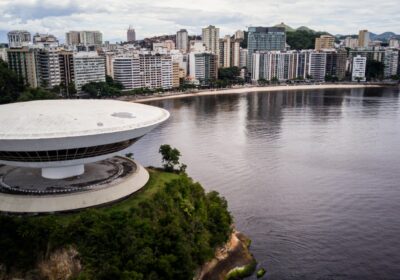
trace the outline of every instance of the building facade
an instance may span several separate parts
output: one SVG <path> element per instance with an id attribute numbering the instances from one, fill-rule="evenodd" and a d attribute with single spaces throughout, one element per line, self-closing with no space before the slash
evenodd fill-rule
<path id="1" fill-rule="evenodd" d="M 13 48 L 7 50 L 8 62 L 8 67 L 12 70 L 23 80 L 25 85 L 32 87 L 38 87 L 39 81 L 36 64 L 36 50 L 26 47 L 21 48 Z"/>
<path id="2" fill-rule="evenodd" d="M 26 46 L 28 46 L 31 41 L 31 35 L 28 31 L 24 30 L 16 30 L 8 32 L 7 37 L 8 35 L 9 48 L 20 48 Z"/>
<path id="3" fill-rule="evenodd" d="M 186 29 L 182 29 L 178 31 L 176 35 L 176 49 L 180 50 L 182 53 L 186 53 L 188 50 L 189 42 L 188 37 L 188 33 Z"/>
<path id="4" fill-rule="evenodd" d="M 333 49 L 335 46 L 335 39 L 333 36 L 329 35 L 321 35 L 320 37 L 315 39 L 315 50 L 319 51 L 323 49 Z"/>
<path id="5" fill-rule="evenodd" d="M 136 41 L 136 34 L 135 29 L 130 26 L 129 27 L 127 31 L 127 42 L 132 42 Z"/>
<path id="6" fill-rule="evenodd" d="M 363 48 L 367 48 L 369 46 L 370 40 L 370 32 L 369 34 L 368 30 L 361 30 L 359 31 L 358 42 L 358 47 Z"/>
<path id="7" fill-rule="evenodd" d="M 173 88 L 177 81 L 179 87 L 179 76 L 176 82 L 176 75 L 174 76 L 174 67 L 171 56 L 156 54 L 140 54 L 138 55 L 128 55 L 118 56 L 113 59 L 113 65 L 114 79 L 122 83 L 125 89 L 134 89 L 143 88 L 156 89 L 158 88 L 169 89 Z M 179 70 L 175 74 L 179 75 Z"/>
<path id="8" fill-rule="evenodd" d="M 217 79 L 218 75 L 218 56 L 210 52 L 204 52 L 202 53 L 191 53 L 189 57 L 189 69 L 190 69 L 189 73 L 190 79 L 198 81 L 202 85 L 208 85 L 210 81 Z"/>
<path id="9" fill-rule="evenodd" d="M 248 69 L 252 69 L 252 56 L 254 52 L 259 51 L 284 51 L 286 46 L 286 36 L 285 29 L 281 27 L 249 27 L 248 30 Z"/>
<path id="10" fill-rule="evenodd" d="M 219 44 L 219 29 L 214 26 L 211 25 L 207 27 L 202 29 L 202 41 L 206 48 L 206 50 L 214 54 L 219 54 L 219 49 L 220 51 Z"/>
<path id="11" fill-rule="evenodd" d="M 367 58 L 359 55 L 355 57 L 354 57 L 352 61 L 352 81 L 366 81 L 366 68 Z"/>
<path id="12" fill-rule="evenodd" d="M 74 75 L 75 81 L 75 85 L 78 92 L 81 92 L 82 86 L 88 83 L 93 82 L 105 82 L 105 58 L 97 54 L 97 52 L 78 52 L 73 55 Z"/>
<path id="13" fill-rule="evenodd" d="M 36 51 L 37 58 L 36 60 L 37 66 L 37 71 L 39 78 L 39 86 L 45 88 L 52 88 L 61 84 L 60 65 L 59 55 L 60 51 L 55 48 L 43 48 Z"/>

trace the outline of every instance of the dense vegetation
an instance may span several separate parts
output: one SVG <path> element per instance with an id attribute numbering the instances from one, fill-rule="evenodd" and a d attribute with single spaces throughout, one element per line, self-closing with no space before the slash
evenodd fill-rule
<path id="1" fill-rule="evenodd" d="M 92 98 L 106 98 L 119 96 L 122 94 L 121 91 L 123 89 L 123 85 L 120 82 L 114 81 L 112 77 L 108 76 L 106 76 L 106 81 L 104 82 L 91 82 L 86 84 L 82 86 L 82 91 L 86 93 Z"/>
<path id="2" fill-rule="evenodd" d="M 321 36 L 321 35 L 325 35 L 329 33 L 323 32 L 315 32 L 311 30 L 302 29 L 298 29 L 294 31 L 290 31 L 286 33 L 286 40 L 288 45 L 294 50 L 310 49 L 314 49 L 315 47 L 315 39 Z"/>
<path id="3" fill-rule="evenodd" d="M 19 101 L 24 101 L 44 99 L 53 99 L 58 96 L 54 93 L 41 88 L 33 88 L 27 87 L 21 79 L 17 75 L 17 74 L 9 69 L 7 63 L 6 63 L 0 59 L 0 104 L 4 104 Z"/>
<path id="4" fill-rule="evenodd" d="M 382 80 L 384 77 L 384 67 L 385 69 L 384 63 L 374 60 L 367 60 L 366 71 L 366 77 L 368 81 L 373 80 Z"/>
<path id="5" fill-rule="evenodd" d="M 226 241 L 230 233 L 232 220 L 227 208 L 227 202 L 215 192 L 206 194 L 200 184 L 194 182 L 184 173 L 179 174 L 151 170 L 150 181 L 141 192 L 120 203 L 107 207 L 82 211 L 78 213 L 63 215 L 51 215 L 35 217 L 22 217 L 0 216 L 0 264 L 4 264 L 8 272 L 19 271 L 26 271 L 35 267 L 39 261 L 44 259 L 56 249 L 72 246 L 78 250 L 83 268 L 77 279 L 192 279 L 195 269 L 212 257 L 216 246 Z"/>

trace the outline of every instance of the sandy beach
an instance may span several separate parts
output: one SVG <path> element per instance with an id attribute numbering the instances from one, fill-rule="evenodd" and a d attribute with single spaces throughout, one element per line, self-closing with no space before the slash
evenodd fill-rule
<path id="1" fill-rule="evenodd" d="M 151 96 L 141 98 L 133 97 L 125 97 L 121 98 L 121 100 L 133 102 L 142 102 L 155 101 L 159 100 L 181 98 L 199 96 L 215 95 L 232 94 L 237 94 L 253 92 L 267 92 L 284 91 L 307 90 L 337 89 L 361 88 L 374 87 L 381 87 L 380 85 L 350 84 L 324 84 L 322 85 L 297 85 L 285 86 L 249 87 L 245 87 L 225 89 L 211 90 L 202 91 L 186 93 L 167 93 Z"/>

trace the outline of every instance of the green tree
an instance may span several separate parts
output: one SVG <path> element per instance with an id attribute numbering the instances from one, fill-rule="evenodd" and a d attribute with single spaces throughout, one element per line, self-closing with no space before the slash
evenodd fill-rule
<path id="1" fill-rule="evenodd" d="M 290 31 L 286 33 L 286 39 L 287 43 L 291 48 L 292 49 L 296 50 L 309 49 L 314 49 L 315 47 L 315 39 L 319 37 L 321 36 L 319 35 L 325 35 L 329 33 L 323 32 L 315 32 L 311 30 L 296 30 L 294 31 Z"/>
<path id="2" fill-rule="evenodd" d="M 165 170 L 171 172 L 175 170 L 175 166 L 179 165 L 179 160 L 181 155 L 179 151 L 175 148 L 173 148 L 169 145 L 168 144 L 160 145 L 159 152 L 162 156 L 162 160 L 163 164 Z"/>
<path id="3" fill-rule="evenodd" d="M 377 60 L 367 60 L 366 71 L 366 76 L 367 80 L 377 80 L 375 79 L 382 80 L 384 77 L 384 69 L 385 67 L 383 62 L 375 61 Z"/>
<path id="4" fill-rule="evenodd" d="M 0 104 L 10 103 L 17 101 L 20 95 L 25 89 L 24 85 L 23 80 L 18 77 L 17 74 L 9 69 L 7 63 L 6 63 L 0 59 Z"/>
<path id="5" fill-rule="evenodd" d="M 54 93 L 50 91 L 48 91 L 42 88 L 28 88 L 22 93 L 18 99 L 18 101 L 25 101 L 38 100 L 55 99 L 58 97 L 57 94 Z"/>

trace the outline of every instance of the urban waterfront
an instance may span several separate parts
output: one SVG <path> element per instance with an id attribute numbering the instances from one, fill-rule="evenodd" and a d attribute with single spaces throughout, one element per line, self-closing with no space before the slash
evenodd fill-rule
<path id="1" fill-rule="evenodd" d="M 208 190 L 216 190 L 226 197 L 238 229 L 253 239 L 252 250 L 260 265 L 266 268 L 269 279 L 400 279 L 400 224 L 398 220 L 400 213 L 400 148 L 399 88 L 370 88 L 363 89 L 322 90 L 239 94 L 206 96 L 148 102 L 171 111 L 171 119 L 159 128 L 145 136 L 133 147 L 134 157 L 145 165 L 160 165 L 160 157 L 156 148 L 165 143 L 178 148 L 183 155 L 182 161 L 188 165 L 188 173 Z"/>

